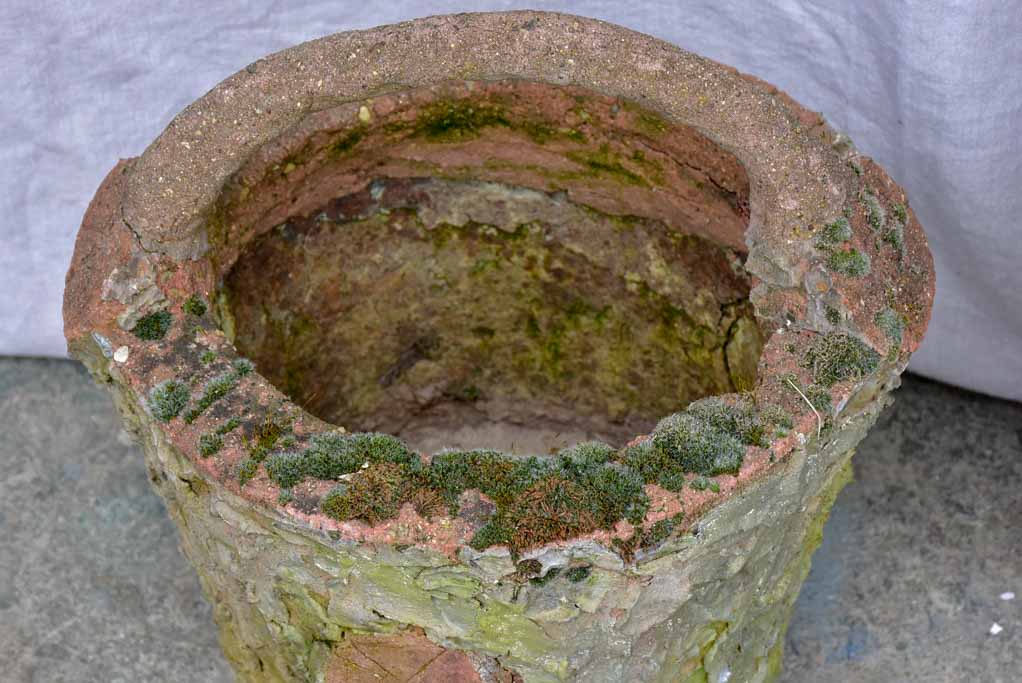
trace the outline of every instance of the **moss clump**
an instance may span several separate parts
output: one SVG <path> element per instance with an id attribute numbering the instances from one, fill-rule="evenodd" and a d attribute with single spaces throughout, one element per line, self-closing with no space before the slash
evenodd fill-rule
<path id="1" fill-rule="evenodd" d="M 837 249 L 829 252 L 826 263 L 829 269 L 835 272 L 852 277 L 862 277 L 868 274 L 871 269 L 869 257 L 864 253 L 856 249 L 852 248 L 847 250 Z"/>
<path id="2" fill-rule="evenodd" d="M 172 322 L 172 318 L 171 313 L 165 310 L 161 310 L 146 315 L 139 319 L 131 331 L 137 338 L 148 341 L 155 341 L 163 338 L 170 329 Z"/>
<path id="3" fill-rule="evenodd" d="M 281 489 L 290 489 L 305 478 L 304 458 L 301 453 L 289 452 L 271 454 L 265 461 L 265 467 L 268 475 Z"/>
<path id="4" fill-rule="evenodd" d="M 853 234 L 851 226 L 847 218 L 841 217 L 836 220 L 825 225 L 817 238 L 817 246 L 821 248 L 836 246 L 852 239 Z"/>
<path id="5" fill-rule="evenodd" d="M 217 357 L 217 353 L 211 350 L 207 350 L 201 354 L 199 360 L 201 365 L 209 365 L 216 361 Z"/>
<path id="6" fill-rule="evenodd" d="M 828 322 L 834 325 L 841 324 L 842 316 L 839 310 L 831 306 L 827 305 L 825 308 L 825 316 Z"/>
<path id="7" fill-rule="evenodd" d="M 360 124 L 347 131 L 330 146 L 327 153 L 334 158 L 344 157 L 352 151 L 366 136 L 367 131 L 365 126 Z"/>
<path id="8" fill-rule="evenodd" d="M 288 488 L 308 477 L 320 479 L 338 479 L 343 475 L 357 472 L 366 465 L 391 463 L 405 466 L 410 473 L 421 469 L 421 463 L 417 455 L 411 451 L 398 439 L 389 435 L 376 433 L 358 433 L 349 435 L 334 433 L 322 433 L 314 436 L 306 449 L 302 452 L 274 454 L 266 463 L 269 476 L 281 487 Z M 425 498 L 422 502 L 423 508 L 430 508 Z M 280 445 L 285 445 L 286 437 L 280 440 Z"/>
<path id="9" fill-rule="evenodd" d="M 256 462 L 261 462 L 266 459 L 266 455 L 276 446 L 278 441 L 291 430 L 291 426 L 277 416 L 267 415 L 256 429 L 248 453 Z"/>
<path id="10" fill-rule="evenodd" d="M 625 166 L 619 154 L 613 152 L 607 144 L 602 144 L 597 151 L 582 151 L 568 152 L 567 157 L 586 168 L 588 175 L 597 176 L 607 176 L 628 185 L 649 186 L 645 178 Z"/>
<path id="11" fill-rule="evenodd" d="M 681 473 L 694 472 L 709 476 L 728 473 L 737 474 L 744 456 L 745 447 L 738 435 L 719 428 L 693 415 L 685 413 L 678 413 L 662 419 L 654 431 L 652 440 L 653 448 L 664 456 L 659 462 L 667 461 Z M 679 488 L 678 483 L 670 488 Z"/>
<path id="12" fill-rule="evenodd" d="M 702 491 L 709 490 L 714 493 L 719 493 L 720 489 L 719 485 L 715 480 L 702 476 L 700 476 L 693 479 L 690 483 L 690 487 L 694 490 Z"/>
<path id="13" fill-rule="evenodd" d="M 245 358 L 239 358 L 232 363 L 232 367 L 235 374 L 238 378 L 244 377 L 252 373 L 254 369 L 254 364 L 249 360 Z"/>
<path id="14" fill-rule="evenodd" d="M 232 417 L 223 425 L 216 430 L 216 434 L 224 435 L 240 426 L 240 421 L 237 417 Z"/>
<path id="15" fill-rule="evenodd" d="M 881 234 L 881 238 L 900 252 L 904 250 L 904 231 L 908 221 L 907 207 L 903 204 L 899 203 L 893 205 L 892 210 L 894 214 L 894 220 L 889 221 L 886 227 Z"/>
<path id="16" fill-rule="evenodd" d="M 240 486 L 244 487 L 257 473 L 259 462 L 251 457 L 241 462 L 238 468 L 238 478 Z"/>
<path id="17" fill-rule="evenodd" d="M 645 548 L 657 546 L 669 537 L 674 531 L 682 526 L 684 519 L 683 513 L 678 513 L 670 518 L 664 519 L 655 523 L 648 529 L 639 534 L 637 540 L 639 546 Z"/>
<path id="18" fill-rule="evenodd" d="M 403 442 L 393 436 L 377 433 L 361 433 L 349 434 L 325 433 L 314 436 L 309 447 L 302 453 L 305 475 L 321 479 L 336 479 L 345 474 L 356 472 L 366 464 L 390 463 L 417 466 L 420 462 L 418 456 L 409 450 Z"/>
<path id="19" fill-rule="evenodd" d="M 608 528 L 623 518 L 640 522 L 648 507 L 641 477 L 619 464 L 610 462 L 616 451 L 605 444 L 588 441 L 563 451 L 552 461 L 542 461 L 536 458 L 514 460 L 494 451 L 456 451 L 440 453 L 434 458 L 425 474 L 428 482 L 455 509 L 458 494 L 468 489 L 478 489 L 497 503 L 497 513 L 473 538 L 472 547 L 484 548 L 494 544 L 505 544 L 514 549 L 580 534 L 599 528 Z"/>
<path id="20" fill-rule="evenodd" d="M 207 304 L 201 298 L 196 295 L 192 295 L 183 303 L 183 311 L 187 314 L 195 316 L 201 316 L 205 314 L 207 310 Z"/>
<path id="21" fill-rule="evenodd" d="M 403 466 L 392 463 L 382 463 L 370 467 L 353 477 L 351 481 L 337 486 L 326 495 L 321 502 L 321 508 L 324 513 L 335 519 L 342 520 L 362 520 L 371 525 L 375 525 L 396 515 L 408 491 L 409 481 Z"/>
<path id="22" fill-rule="evenodd" d="M 220 451 L 223 445 L 223 436 L 217 433 L 208 433 L 200 436 L 199 443 L 199 452 L 202 458 L 209 457 Z"/>
<path id="23" fill-rule="evenodd" d="M 176 380 L 168 380 L 159 384 L 150 391 L 148 403 L 151 414 L 157 419 L 163 422 L 168 422 L 179 415 L 187 404 L 190 398 L 190 393 L 187 385 Z"/>
<path id="24" fill-rule="evenodd" d="M 591 573 L 591 566 L 579 566 L 570 568 L 565 572 L 565 576 L 571 583 L 578 583 L 587 579 Z"/>
<path id="25" fill-rule="evenodd" d="M 476 137 L 481 129 L 491 126 L 510 127 L 511 123 L 502 107 L 485 103 L 475 103 L 464 101 L 444 101 L 435 103 L 424 109 L 417 119 L 414 133 L 435 141 L 452 142 Z"/>
<path id="26" fill-rule="evenodd" d="M 686 412 L 708 423 L 720 431 L 737 435 L 743 444 L 753 445 L 764 447 L 768 445 L 765 433 L 765 428 L 751 401 L 742 400 L 732 403 L 728 403 L 718 397 L 709 397 L 694 402 L 689 405 Z"/>
<path id="27" fill-rule="evenodd" d="M 239 379 L 236 373 L 228 372 L 211 379 L 205 386 L 203 393 L 194 407 L 187 412 L 184 417 L 185 422 L 190 424 L 215 402 L 228 394 L 237 384 Z"/>
<path id="28" fill-rule="evenodd" d="M 872 229 L 877 232 L 881 232 L 885 226 L 886 222 L 886 213 L 879 199 L 876 194 L 869 190 L 865 190 L 862 194 L 862 201 L 867 213 L 867 220 Z"/>
<path id="29" fill-rule="evenodd" d="M 885 308 L 877 313 L 875 317 L 875 323 L 895 345 L 900 346 L 904 330 L 904 320 L 897 312 L 890 308 Z"/>
<path id="30" fill-rule="evenodd" d="M 549 472 L 549 464 L 534 457 L 518 460 L 508 458 L 498 451 L 478 449 L 465 451 L 445 451 L 434 456 L 425 474 L 431 486 L 439 491 L 450 504 L 452 512 L 457 512 L 457 498 L 464 490 L 477 489 L 494 500 L 499 506 L 510 502 L 527 487 Z"/>
<path id="31" fill-rule="evenodd" d="M 278 504 L 282 506 L 286 506 L 287 504 L 292 503 L 295 499 L 294 495 L 291 489 L 284 489 L 279 492 L 278 499 Z"/>
<path id="32" fill-rule="evenodd" d="M 801 361 L 801 366 L 810 370 L 815 382 L 827 387 L 848 379 L 859 380 L 871 373 L 877 368 L 880 358 L 879 354 L 861 341 L 844 333 L 834 332 L 818 336 L 810 344 Z"/>
<path id="33" fill-rule="evenodd" d="M 761 418 L 768 423 L 774 428 L 775 433 L 780 430 L 786 431 L 792 429 L 794 425 L 793 419 L 790 413 L 780 406 L 770 404 L 764 407 L 760 412 Z"/>
<path id="34" fill-rule="evenodd" d="M 478 530 L 468 544 L 476 550 L 483 550 L 491 546 L 498 545 L 510 545 L 512 540 L 510 530 L 501 523 L 491 521 Z"/>

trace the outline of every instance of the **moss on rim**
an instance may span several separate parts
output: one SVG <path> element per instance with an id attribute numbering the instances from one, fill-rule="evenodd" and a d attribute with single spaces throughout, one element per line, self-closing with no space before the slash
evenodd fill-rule
<path id="1" fill-rule="evenodd" d="M 876 370 L 880 359 L 879 354 L 861 341 L 847 334 L 833 332 L 815 337 L 802 357 L 801 366 L 812 371 L 813 381 L 827 387 L 848 379 L 859 380 Z"/>
<path id="2" fill-rule="evenodd" d="M 162 339 L 170 329 L 173 319 L 171 313 L 165 310 L 161 310 L 147 314 L 138 320 L 131 331 L 137 338 L 147 341 L 154 341 Z"/>
<path id="3" fill-rule="evenodd" d="M 253 476 L 262 460 L 268 477 L 283 490 L 289 490 L 307 479 L 342 481 L 320 501 L 320 509 L 331 518 L 376 524 L 397 515 L 402 505 L 409 502 L 421 515 L 458 514 L 460 495 L 475 489 L 493 501 L 496 510 L 473 537 L 470 544 L 480 550 L 493 545 L 506 545 L 516 552 L 527 547 L 613 527 L 622 519 L 639 526 L 651 505 L 643 486 L 653 482 L 676 492 L 684 486 L 687 475 L 699 474 L 711 490 L 719 487 L 706 477 L 739 471 L 747 446 L 765 446 L 769 434 L 791 424 L 790 417 L 772 405 L 761 413 L 749 399 L 712 397 L 692 403 L 686 410 L 663 419 L 650 439 L 620 450 L 598 441 L 583 442 L 564 449 L 553 458 L 515 457 L 490 449 L 440 451 L 426 464 L 398 438 L 386 434 L 325 432 L 311 436 L 303 449 L 285 446 L 271 419 L 261 428 L 267 431 L 262 454 L 254 453 L 238 472 L 243 483 Z"/>

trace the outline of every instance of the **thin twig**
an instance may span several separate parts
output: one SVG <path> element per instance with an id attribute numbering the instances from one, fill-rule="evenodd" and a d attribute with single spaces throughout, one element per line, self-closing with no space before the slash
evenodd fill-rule
<path id="1" fill-rule="evenodd" d="M 820 438 L 822 430 L 822 419 L 820 414 L 807 397 L 789 377 L 786 380 L 804 400 L 814 413 L 818 422 L 818 439 Z"/>

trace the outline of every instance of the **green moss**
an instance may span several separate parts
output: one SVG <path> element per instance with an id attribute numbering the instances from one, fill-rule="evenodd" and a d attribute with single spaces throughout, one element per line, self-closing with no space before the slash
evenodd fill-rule
<path id="1" fill-rule="evenodd" d="M 455 142 L 476 137 L 483 128 L 491 126 L 511 127 L 510 121 L 503 108 L 492 104 L 463 101 L 441 101 L 426 107 L 418 116 L 414 132 L 434 141 L 445 142 Z"/>
<path id="2" fill-rule="evenodd" d="M 871 268 L 869 258 L 866 254 L 856 249 L 852 248 L 848 250 L 836 249 L 829 253 L 826 262 L 829 269 L 835 272 L 852 277 L 862 277 L 868 274 Z"/>
<path id="3" fill-rule="evenodd" d="M 168 422 L 179 415 L 187 404 L 190 398 L 190 393 L 187 385 L 176 380 L 168 380 L 159 384 L 150 391 L 148 403 L 151 414 L 157 419 L 163 422 Z"/>
<path id="4" fill-rule="evenodd" d="M 684 513 L 679 513 L 669 518 L 660 520 L 652 525 L 649 529 L 644 530 L 639 536 L 638 541 L 638 545 L 645 548 L 657 546 L 668 538 L 676 529 L 680 528 L 684 520 Z"/>
<path id="5" fill-rule="evenodd" d="M 533 585 L 542 586 L 547 584 L 558 577 L 561 573 L 561 569 L 558 567 L 550 567 L 545 574 L 532 578 L 530 581 Z"/>
<path id="6" fill-rule="evenodd" d="M 834 325 L 840 324 L 842 320 L 842 316 L 839 310 L 829 305 L 825 305 L 825 316 L 828 322 Z"/>
<path id="7" fill-rule="evenodd" d="M 250 360 L 243 358 L 239 358 L 234 361 L 232 365 L 233 370 L 236 376 L 239 378 L 249 375 L 254 369 L 254 365 Z"/>
<path id="8" fill-rule="evenodd" d="M 851 226 L 847 218 L 841 217 L 836 220 L 825 225 L 818 236 L 816 242 L 818 247 L 831 247 L 851 240 L 853 234 Z"/>
<path id="9" fill-rule="evenodd" d="M 771 404 L 761 409 L 760 414 L 761 418 L 768 423 L 773 426 L 775 430 L 789 430 L 793 428 L 793 419 L 790 413 L 782 407 Z"/>
<path id="10" fill-rule="evenodd" d="M 200 435 L 199 444 L 199 450 L 201 457 L 209 457 L 220 451 L 223 445 L 223 436 L 217 433 L 208 433 Z"/>
<path id="11" fill-rule="evenodd" d="M 877 313 L 875 317 L 875 323 L 895 345 L 900 346 L 904 330 L 904 320 L 897 312 L 890 308 L 885 308 Z"/>
<path id="12" fill-rule="evenodd" d="M 250 457 L 260 463 L 277 443 L 290 429 L 290 425 L 275 416 L 268 415 L 255 431 L 249 451 Z"/>
<path id="13" fill-rule="evenodd" d="M 290 503 L 294 502 L 295 498 L 293 493 L 291 489 L 284 489 L 279 492 L 278 499 L 278 505 L 285 506 Z"/>
<path id="14" fill-rule="evenodd" d="M 664 456 L 657 460 L 657 465 L 666 461 L 682 472 L 694 472 L 709 476 L 726 473 L 733 474 L 737 473 L 744 457 L 745 447 L 738 435 L 718 428 L 688 413 L 677 413 L 661 420 L 654 431 L 652 440 L 653 448 Z"/>
<path id="15" fill-rule="evenodd" d="M 832 410 L 832 398 L 829 390 L 825 387 L 819 384 L 814 383 L 806 387 L 803 392 L 812 404 L 815 409 L 822 415 L 829 416 Z"/>
<path id="16" fill-rule="evenodd" d="M 869 190 L 864 190 L 861 196 L 862 202 L 866 210 L 867 216 L 867 221 L 873 230 L 880 233 L 886 225 L 886 213 L 879 199 L 876 194 Z"/>
<path id="17" fill-rule="evenodd" d="M 687 407 L 686 412 L 702 420 L 721 432 L 736 435 L 743 444 L 765 447 L 768 443 L 765 434 L 765 428 L 752 402 L 744 399 L 729 403 L 718 397 L 709 397 L 693 402 Z"/>
<path id="18" fill-rule="evenodd" d="M 889 221 L 886 227 L 881 234 L 881 238 L 901 253 L 904 248 L 904 231 L 908 219 L 907 208 L 904 204 L 898 203 L 893 205 L 892 210 L 894 214 L 894 220 Z"/>
<path id="19" fill-rule="evenodd" d="M 274 453 L 267 458 L 264 463 L 268 476 L 282 489 L 289 489 L 301 482 L 306 477 L 303 454 L 292 452 Z"/>
<path id="20" fill-rule="evenodd" d="M 690 487 L 695 490 L 702 491 L 709 490 L 714 493 L 719 493 L 720 489 L 719 484 L 714 480 L 704 476 L 700 476 L 693 479 L 690 483 Z"/>
<path id="21" fill-rule="evenodd" d="M 591 573 L 591 566 L 579 566 L 570 568 L 565 572 L 565 576 L 571 583 L 578 583 L 587 579 Z"/>
<path id="22" fill-rule="evenodd" d="M 240 421 L 237 417 L 232 417 L 223 425 L 216 430 L 216 434 L 224 435 L 240 426 Z"/>
<path id="23" fill-rule="evenodd" d="M 587 175 L 609 177 L 625 184 L 629 185 L 648 186 L 649 184 L 645 178 L 625 166 L 619 154 L 611 150 L 608 144 L 603 143 L 598 150 L 574 151 L 567 154 L 568 158 L 583 166 L 587 171 Z"/>
<path id="24" fill-rule="evenodd" d="M 241 462 L 238 468 L 238 478 L 240 486 L 244 487 L 257 473 L 259 462 L 251 457 Z"/>
<path id="25" fill-rule="evenodd" d="M 339 520 L 362 520 L 373 526 L 396 515 L 408 492 L 409 480 L 404 466 L 391 463 L 381 463 L 363 470 L 349 481 L 334 488 L 321 500 L 321 509 L 326 515 Z"/>
<path id="26" fill-rule="evenodd" d="M 550 472 L 550 464 L 535 458 L 513 460 L 496 451 L 479 449 L 464 451 L 444 451 L 434 456 L 425 474 L 431 486 L 440 491 L 455 511 L 457 497 L 465 490 L 478 489 L 500 505 L 509 503 L 527 487 Z"/>
<path id="27" fill-rule="evenodd" d="M 237 384 L 239 378 L 235 372 L 226 372 L 212 379 L 205 385 L 203 393 L 194 407 L 187 412 L 183 418 L 186 423 L 192 423 L 215 402 L 227 395 Z"/>
<path id="28" fill-rule="evenodd" d="M 207 305 L 204 300 L 196 295 L 192 295 L 184 302 L 183 307 L 184 313 L 195 316 L 201 316 L 205 314 L 207 310 Z"/>
<path id="29" fill-rule="evenodd" d="M 165 310 L 161 310 L 146 315 L 139 319 L 131 331 L 136 337 L 143 340 L 152 341 L 162 339 L 170 329 L 172 322 L 172 318 L 171 313 Z"/>
<path id="30" fill-rule="evenodd" d="M 491 521 L 479 529 L 473 536 L 469 543 L 471 547 L 477 550 L 483 550 L 491 546 L 498 545 L 509 545 L 511 542 L 511 534 L 509 529 L 503 525 L 500 521 Z"/>
<path id="31" fill-rule="evenodd" d="M 859 340 L 844 333 L 833 332 L 825 335 L 820 335 L 813 339 L 801 361 L 801 366 L 811 370 L 814 382 L 827 387 L 848 379 L 859 380 L 875 370 L 879 362 L 879 354 Z"/>
<path id="32" fill-rule="evenodd" d="M 328 154 L 334 158 L 338 158 L 346 156 L 353 151 L 356 146 L 366 137 L 366 126 L 359 124 L 343 133 L 328 149 Z"/>
<path id="33" fill-rule="evenodd" d="M 208 350 L 201 354 L 199 360 L 202 365 L 209 365 L 216 361 L 217 357 L 216 351 Z"/>

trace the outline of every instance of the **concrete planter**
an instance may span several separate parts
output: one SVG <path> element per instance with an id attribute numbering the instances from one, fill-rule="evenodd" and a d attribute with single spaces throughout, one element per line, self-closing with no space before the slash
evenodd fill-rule
<path id="1" fill-rule="evenodd" d="M 768 681 L 780 670 L 784 628 L 834 496 L 850 476 L 850 454 L 881 411 L 928 323 L 935 277 L 925 238 L 899 186 L 820 119 L 767 84 L 648 37 L 596 21 L 558 14 L 515 12 L 437 17 L 323 38 L 268 57 L 231 77 L 182 112 L 141 157 L 122 161 L 107 176 L 82 223 L 65 293 L 65 330 L 71 351 L 111 390 L 129 428 L 142 442 L 154 487 L 165 499 L 215 612 L 224 650 L 244 681 Z"/>

